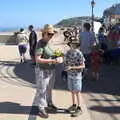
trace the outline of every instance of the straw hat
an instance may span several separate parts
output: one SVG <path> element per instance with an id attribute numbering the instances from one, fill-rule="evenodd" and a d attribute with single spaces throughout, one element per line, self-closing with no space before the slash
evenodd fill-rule
<path id="1" fill-rule="evenodd" d="M 54 34 L 56 32 L 53 26 L 54 25 L 49 24 L 45 24 L 47 25 L 44 25 L 43 29 L 40 30 L 44 33 L 46 33 L 44 32 Z"/>

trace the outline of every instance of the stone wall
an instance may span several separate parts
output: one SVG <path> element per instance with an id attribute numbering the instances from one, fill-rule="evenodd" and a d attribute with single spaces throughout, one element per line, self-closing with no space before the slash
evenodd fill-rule
<path id="1" fill-rule="evenodd" d="M 12 44 L 15 45 L 16 43 L 16 37 L 13 35 L 6 35 L 2 34 L 4 35 L 0 35 L 0 43 L 8 44 Z"/>

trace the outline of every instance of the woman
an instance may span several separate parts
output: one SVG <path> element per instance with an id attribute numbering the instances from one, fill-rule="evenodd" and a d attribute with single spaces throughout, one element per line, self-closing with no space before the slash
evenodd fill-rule
<path id="1" fill-rule="evenodd" d="M 36 72 L 37 88 L 38 104 L 39 111 L 39 115 L 44 118 L 48 118 L 48 115 L 45 109 L 47 107 L 51 108 L 51 110 L 56 110 L 57 108 L 53 105 L 52 100 L 52 88 L 54 87 L 55 77 L 55 64 L 59 62 L 55 59 L 52 59 L 53 53 L 55 51 L 53 51 L 48 43 L 49 41 L 53 36 L 55 32 L 53 26 L 48 24 L 46 25 L 45 25 L 42 31 L 42 39 L 40 40 L 39 41 L 36 48 Z"/>

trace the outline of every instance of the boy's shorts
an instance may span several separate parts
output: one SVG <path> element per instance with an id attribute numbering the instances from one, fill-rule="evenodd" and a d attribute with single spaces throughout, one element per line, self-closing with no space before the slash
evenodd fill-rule
<path id="1" fill-rule="evenodd" d="M 20 55 L 25 54 L 27 49 L 26 45 L 19 45 L 18 47 Z"/>

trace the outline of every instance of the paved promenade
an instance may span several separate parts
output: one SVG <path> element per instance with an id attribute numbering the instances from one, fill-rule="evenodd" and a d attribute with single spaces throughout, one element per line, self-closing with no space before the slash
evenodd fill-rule
<path id="1" fill-rule="evenodd" d="M 57 75 L 56 79 L 55 88 L 53 91 L 53 100 L 55 104 L 58 108 L 60 108 L 56 114 L 49 113 L 50 115 L 51 116 L 47 119 L 50 120 L 99 120 L 103 119 L 108 120 L 120 120 L 120 65 L 108 65 L 110 66 L 103 65 L 101 71 L 100 77 L 100 81 L 92 81 L 91 77 L 87 80 L 83 80 L 83 90 L 81 98 L 81 102 L 83 111 L 83 114 L 78 117 L 74 118 L 70 118 L 70 114 L 67 114 L 63 111 L 71 105 L 71 98 L 69 93 L 66 89 L 67 85 L 66 82 L 60 79 L 61 68 L 60 64 L 56 69 L 56 75 Z M 30 115 L 31 108 L 34 102 L 34 100 L 36 93 L 36 89 L 34 73 L 34 69 L 30 66 L 30 62 L 28 52 L 26 53 L 28 59 L 27 63 L 23 64 L 19 64 L 19 56 L 17 48 L 17 46 L 7 45 L 1 45 L 0 48 L 0 120 L 41 120 L 43 119 L 38 116 L 34 115 Z M 56 34 L 51 42 L 56 50 L 56 48 L 66 51 L 67 47 L 63 44 L 63 37 L 60 33 L 59 35 Z M 56 38 L 57 37 L 56 41 L 54 38 Z"/>
<path id="2" fill-rule="evenodd" d="M 0 120 L 43 120 L 38 116 L 34 115 L 30 115 L 31 106 L 32 106 L 34 102 L 34 98 L 36 93 L 35 84 L 34 73 L 34 69 L 30 66 L 30 62 L 28 59 L 28 62 L 24 64 L 20 64 L 19 61 L 19 55 L 17 50 L 17 46 L 7 45 L 9 46 L 1 45 L 0 48 L 0 95 Z M 53 100 L 55 104 L 58 108 L 60 108 L 56 114 L 50 114 L 50 118 L 49 116 L 48 120 L 90 120 L 90 116 L 86 108 L 86 105 L 83 97 L 81 95 L 81 101 L 83 112 L 83 114 L 78 117 L 74 118 L 72 118 L 69 116 L 71 115 L 62 111 L 71 105 L 71 97 L 69 93 L 65 88 L 66 86 L 63 81 L 60 80 L 60 70 L 58 65 L 57 71 L 59 71 L 57 74 L 56 85 L 55 89 L 53 91 Z M 28 58 L 29 60 L 29 57 L 27 53 Z"/>

